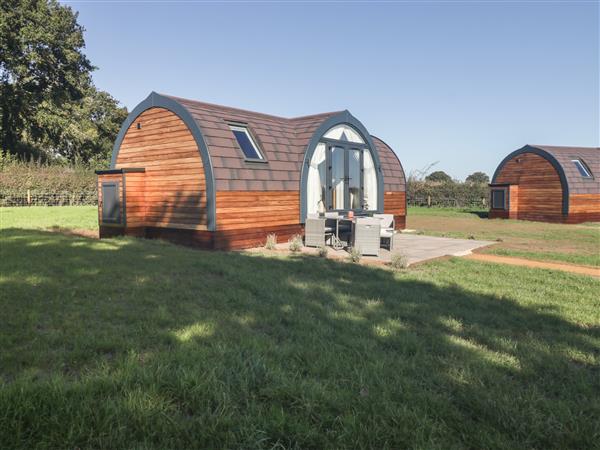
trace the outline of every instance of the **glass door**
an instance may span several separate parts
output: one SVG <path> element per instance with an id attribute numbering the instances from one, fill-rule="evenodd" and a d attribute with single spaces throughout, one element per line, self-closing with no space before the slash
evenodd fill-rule
<path id="1" fill-rule="evenodd" d="M 327 148 L 327 154 L 329 173 L 329 190 L 328 209 L 344 211 L 353 210 L 358 211 L 363 209 L 363 151 L 349 146 L 331 144 Z"/>

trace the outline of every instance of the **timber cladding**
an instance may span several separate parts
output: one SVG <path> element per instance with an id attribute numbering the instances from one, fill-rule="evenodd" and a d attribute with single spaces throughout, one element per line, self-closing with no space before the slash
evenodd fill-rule
<path id="1" fill-rule="evenodd" d="M 405 178 L 402 166 L 393 150 L 383 141 L 369 134 L 362 124 L 347 111 L 325 113 L 290 119 L 152 93 L 131 112 L 121 128 L 113 150 L 111 169 L 97 172 L 99 182 L 120 180 L 122 224 L 103 223 L 99 208 L 100 236 L 104 237 L 119 234 L 163 239 L 187 245 L 213 249 L 236 249 L 263 245 L 268 234 L 276 234 L 281 243 L 296 234 L 303 234 L 306 200 L 305 182 L 315 139 L 319 140 L 328 129 L 341 124 L 361 130 L 365 151 L 371 151 L 383 199 L 383 212 L 394 214 L 397 229 L 404 228 L 406 212 Z M 265 158 L 249 158 L 231 129 L 232 125 L 246 128 Z"/>
<path id="2" fill-rule="evenodd" d="M 406 225 L 406 192 L 399 192 L 389 191 L 384 193 L 384 213 L 394 215 L 396 229 L 404 229 Z"/>
<path id="3" fill-rule="evenodd" d="M 508 210 L 490 209 L 490 218 L 505 218 L 541 221 L 575 223 L 600 220 L 600 148 L 537 146 L 527 145 L 506 157 L 499 166 L 490 185 L 492 190 L 508 188 Z"/>
<path id="4" fill-rule="evenodd" d="M 519 185 L 517 218 L 525 220 L 554 219 L 558 221 L 562 216 L 563 192 L 559 175 L 551 163 L 541 156 L 531 153 L 524 153 L 512 159 L 506 163 L 494 182 L 500 184 Z M 509 199 L 511 209 L 513 198 Z"/>
<path id="5" fill-rule="evenodd" d="M 206 183 L 202 160 L 195 140 L 185 123 L 175 113 L 163 108 L 150 108 L 137 117 L 128 129 L 121 144 L 116 163 L 116 168 L 125 168 L 142 167 L 146 169 L 143 180 L 137 180 L 133 186 L 127 177 L 127 212 L 129 216 L 130 197 L 139 215 L 136 219 L 144 217 L 143 221 L 146 226 L 163 226 L 171 228 L 206 230 L 207 226 L 206 209 Z"/>

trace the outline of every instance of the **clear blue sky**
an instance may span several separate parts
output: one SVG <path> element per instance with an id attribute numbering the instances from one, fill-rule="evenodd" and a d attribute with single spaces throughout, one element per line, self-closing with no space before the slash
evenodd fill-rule
<path id="1" fill-rule="evenodd" d="M 367 128 L 394 148 L 408 172 L 439 160 L 438 168 L 459 179 L 479 169 L 491 174 L 504 155 L 526 144 L 599 146 L 599 7 L 597 2 L 481 2 L 282 3 L 116 2 L 67 2 L 80 13 L 79 21 L 86 29 L 87 55 L 98 68 L 94 75 L 95 83 L 131 109 L 153 91 L 289 117 L 348 108 Z"/>

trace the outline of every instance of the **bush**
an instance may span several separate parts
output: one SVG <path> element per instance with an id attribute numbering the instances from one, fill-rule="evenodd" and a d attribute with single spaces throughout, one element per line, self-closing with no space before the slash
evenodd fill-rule
<path id="1" fill-rule="evenodd" d="M 361 248 L 353 247 L 349 249 L 349 254 L 348 258 L 350 262 L 355 263 L 359 263 L 361 259 L 362 255 L 360 249 Z"/>
<path id="2" fill-rule="evenodd" d="M 395 270 L 399 270 L 408 268 L 408 264 L 409 265 L 407 256 L 401 253 L 393 253 L 391 256 L 390 266 Z"/>
<path id="3" fill-rule="evenodd" d="M 319 247 L 318 252 L 318 256 L 321 257 L 326 258 L 328 254 L 328 247 L 324 245 L 323 245 Z"/>
<path id="4" fill-rule="evenodd" d="M 7 192 L 25 192 L 29 190 L 36 192 L 68 192 L 77 193 L 87 191 L 96 191 L 96 176 L 92 167 L 86 164 L 78 163 L 70 164 L 57 162 L 50 164 L 39 159 L 24 160 L 5 153 L 0 153 L 0 191 Z"/>
<path id="5" fill-rule="evenodd" d="M 294 253 L 297 252 L 301 251 L 301 250 L 303 246 L 303 241 L 301 236 L 299 235 L 294 235 L 289 241 L 289 250 Z"/>
<path id="6" fill-rule="evenodd" d="M 276 246 L 277 242 L 277 235 L 275 234 L 268 234 L 266 240 L 265 244 L 265 248 L 268 250 L 274 250 Z"/>

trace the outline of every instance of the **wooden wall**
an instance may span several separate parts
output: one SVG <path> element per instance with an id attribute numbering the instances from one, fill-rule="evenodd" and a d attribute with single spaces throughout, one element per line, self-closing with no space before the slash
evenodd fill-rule
<path id="1" fill-rule="evenodd" d="M 116 163 L 116 168 L 145 168 L 145 174 L 143 183 L 131 173 L 127 175 L 127 212 L 129 217 L 131 198 L 135 224 L 141 223 L 144 215 L 143 223 L 147 226 L 164 227 L 179 229 L 207 230 L 206 201 L 206 185 L 202 161 L 195 140 L 184 122 L 175 114 L 163 108 L 150 108 L 142 113 L 130 126 L 122 142 Z M 137 128 L 137 123 L 141 123 L 141 129 Z"/>
<path id="2" fill-rule="evenodd" d="M 216 218 L 217 230 L 214 244 L 215 248 L 246 248 L 264 244 L 267 235 L 273 233 L 277 235 L 279 242 L 286 242 L 293 234 L 302 234 L 302 229 L 299 223 L 300 205 L 299 191 L 219 191 L 216 195 Z"/>
<path id="3" fill-rule="evenodd" d="M 395 228 L 398 230 L 406 228 L 406 192 L 388 192 L 390 191 L 384 193 L 384 213 L 389 214 L 393 214 L 395 219 Z"/>
<path id="4" fill-rule="evenodd" d="M 563 220 L 562 208 L 563 200 L 563 194 L 559 176 L 556 170 L 545 158 L 533 153 L 523 153 L 508 161 L 501 170 L 494 182 L 500 184 L 518 185 L 518 191 L 511 190 L 509 217 L 525 220 L 553 221 L 558 222 Z M 512 209 L 514 204 L 517 217 Z"/>
<path id="5" fill-rule="evenodd" d="M 570 223 L 579 223 L 589 221 L 600 221 L 600 194 L 574 194 L 569 196 L 569 214 L 566 221 Z"/>

